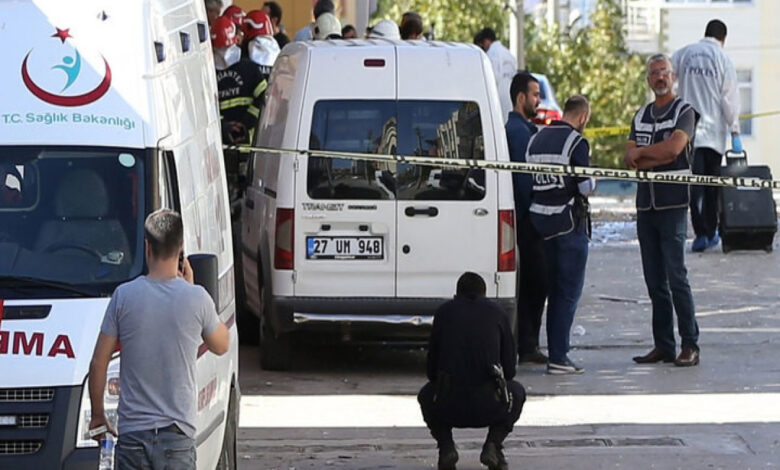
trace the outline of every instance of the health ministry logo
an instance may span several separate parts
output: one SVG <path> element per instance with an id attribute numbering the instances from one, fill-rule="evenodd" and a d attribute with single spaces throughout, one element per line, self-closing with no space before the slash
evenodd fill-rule
<path id="1" fill-rule="evenodd" d="M 57 93 L 50 92 L 38 85 L 31 76 L 28 63 L 33 50 L 29 51 L 23 60 L 21 71 L 24 84 L 33 95 L 47 103 L 60 106 L 73 107 L 86 105 L 94 102 L 101 98 L 109 90 L 111 83 L 111 69 L 106 59 L 102 57 L 105 67 L 105 73 L 96 87 L 84 93 L 76 94 L 66 94 L 67 90 L 78 81 L 81 74 L 82 57 L 77 49 L 68 47 L 66 54 L 72 51 L 72 55 L 65 55 L 59 62 L 52 65 L 50 69 L 60 71 L 65 74 L 65 82 L 63 88 Z M 56 28 L 56 32 L 50 37 L 61 39 L 60 47 L 64 46 L 67 39 L 74 37 L 69 34 L 70 29 L 64 29 Z"/>

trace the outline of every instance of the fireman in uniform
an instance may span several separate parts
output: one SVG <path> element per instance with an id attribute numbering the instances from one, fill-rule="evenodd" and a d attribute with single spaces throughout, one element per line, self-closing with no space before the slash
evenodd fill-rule
<path id="1" fill-rule="evenodd" d="M 238 41 L 236 27 L 230 18 L 223 16 L 214 21 L 211 33 L 217 76 L 219 98 L 220 114 L 223 124 L 223 142 L 234 144 L 251 144 L 252 138 L 261 107 L 262 95 L 267 86 L 267 82 L 256 65 L 250 60 L 242 56 Z"/>
<path id="2" fill-rule="evenodd" d="M 238 43 L 237 28 L 230 17 L 221 16 L 212 24 L 211 36 L 216 69 L 223 143 L 235 145 L 251 145 L 260 110 L 262 106 L 263 93 L 267 87 L 266 78 L 256 64 L 246 57 L 242 57 L 242 50 Z M 241 162 L 246 156 L 235 151 L 224 151 L 231 206 L 240 206 L 232 203 L 240 201 L 243 185 L 241 179 Z"/>
<path id="3" fill-rule="evenodd" d="M 269 16 L 262 10 L 253 10 L 247 13 L 242 26 L 244 35 L 244 42 L 242 48 L 244 57 L 248 58 L 258 66 L 265 80 L 269 77 L 274 63 L 280 52 L 280 48 L 273 35 L 273 26 Z"/>

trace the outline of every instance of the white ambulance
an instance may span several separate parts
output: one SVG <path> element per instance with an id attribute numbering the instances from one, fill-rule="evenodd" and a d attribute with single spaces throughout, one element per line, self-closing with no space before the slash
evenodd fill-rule
<path id="1" fill-rule="evenodd" d="M 503 121 L 489 59 L 477 47 L 463 43 L 375 40 L 332 40 L 289 44 L 275 62 L 255 143 L 262 147 L 293 150 L 285 154 L 261 151 L 252 154 L 241 223 L 242 267 L 248 308 L 260 318 L 261 365 L 272 370 L 290 367 L 290 332 L 297 329 L 329 330 L 347 337 L 359 333 L 426 338 L 436 308 L 453 296 L 457 279 L 465 270 L 479 273 L 487 283 L 487 296 L 499 302 L 515 325 L 516 246 L 511 174 L 505 172 L 427 167 L 404 163 L 384 163 L 303 155 L 294 150 L 312 150 L 405 155 L 499 161 L 509 161 Z"/>
<path id="2" fill-rule="evenodd" d="M 219 358 L 202 347 L 197 361 L 197 450 L 198 469 L 235 468 L 235 442 L 239 391 L 231 232 L 216 99 L 216 81 L 203 0 L 77 0 L 19 0 L 0 2 L 0 213 L 0 469 L 95 469 L 99 450 L 87 434 L 91 406 L 86 385 L 89 363 L 106 307 L 115 286 L 145 273 L 143 221 L 148 213 L 165 206 L 183 213 L 186 254 L 201 256 L 194 267 L 198 281 L 213 295 L 221 318 L 231 329 L 231 350 Z M 121 349 L 110 364 L 105 398 L 108 415 L 116 417 Z"/>

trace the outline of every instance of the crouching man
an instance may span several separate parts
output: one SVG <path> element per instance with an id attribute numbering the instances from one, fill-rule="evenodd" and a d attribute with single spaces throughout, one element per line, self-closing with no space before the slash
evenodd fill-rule
<path id="1" fill-rule="evenodd" d="M 427 374 L 429 381 L 419 392 L 418 397 L 424 419 L 439 448 L 438 469 L 454 469 L 459 456 L 452 437 L 452 428 L 490 428 L 479 460 L 491 470 L 501 470 L 509 468 L 502 451 L 502 444 L 519 418 L 525 401 L 525 390 L 521 384 L 512 380 L 515 375 L 516 347 L 508 318 L 498 306 L 485 298 L 486 288 L 485 282 L 478 274 L 467 272 L 458 279 L 456 297 L 441 306 L 435 314 L 427 359 Z"/>

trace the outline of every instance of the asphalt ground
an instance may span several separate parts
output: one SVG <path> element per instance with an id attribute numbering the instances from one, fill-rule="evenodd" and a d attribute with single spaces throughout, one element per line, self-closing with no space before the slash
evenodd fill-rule
<path id="1" fill-rule="evenodd" d="M 587 369 L 582 376 L 548 376 L 543 366 L 518 366 L 518 378 L 526 387 L 530 398 L 505 450 L 512 469 L 755 469 L 780 468 L 780 269 L 777 239 L 772 254 L 759 251 L 722 253 L 719 249 L 685 254 L 700 327 L 701 365 L 682 369 L 670 364 L 636 365 L 630 359 L 651 349 L 650 306 L 645 290 L 630 200 L 605 198 L 594 205 L 594 239 L 590 249 L 585 286 L 573 327 L 571 358 Z M 435 469 L 437 451 L 421 419 L 414 396 L 424 382 L 425 351 L 421 347 L 395 344 L 320 343 L 302 334 L 297 338 L 292 370 L 285 372 L 260 371 L 257 347 L 243 346 L 240 354 L 242 398 L 239 450 L 239 469 Z M 485 430 L 457 430 L 455 434 L 461 456 L 459 469 L 481 469 L 478 457 Z"/>

